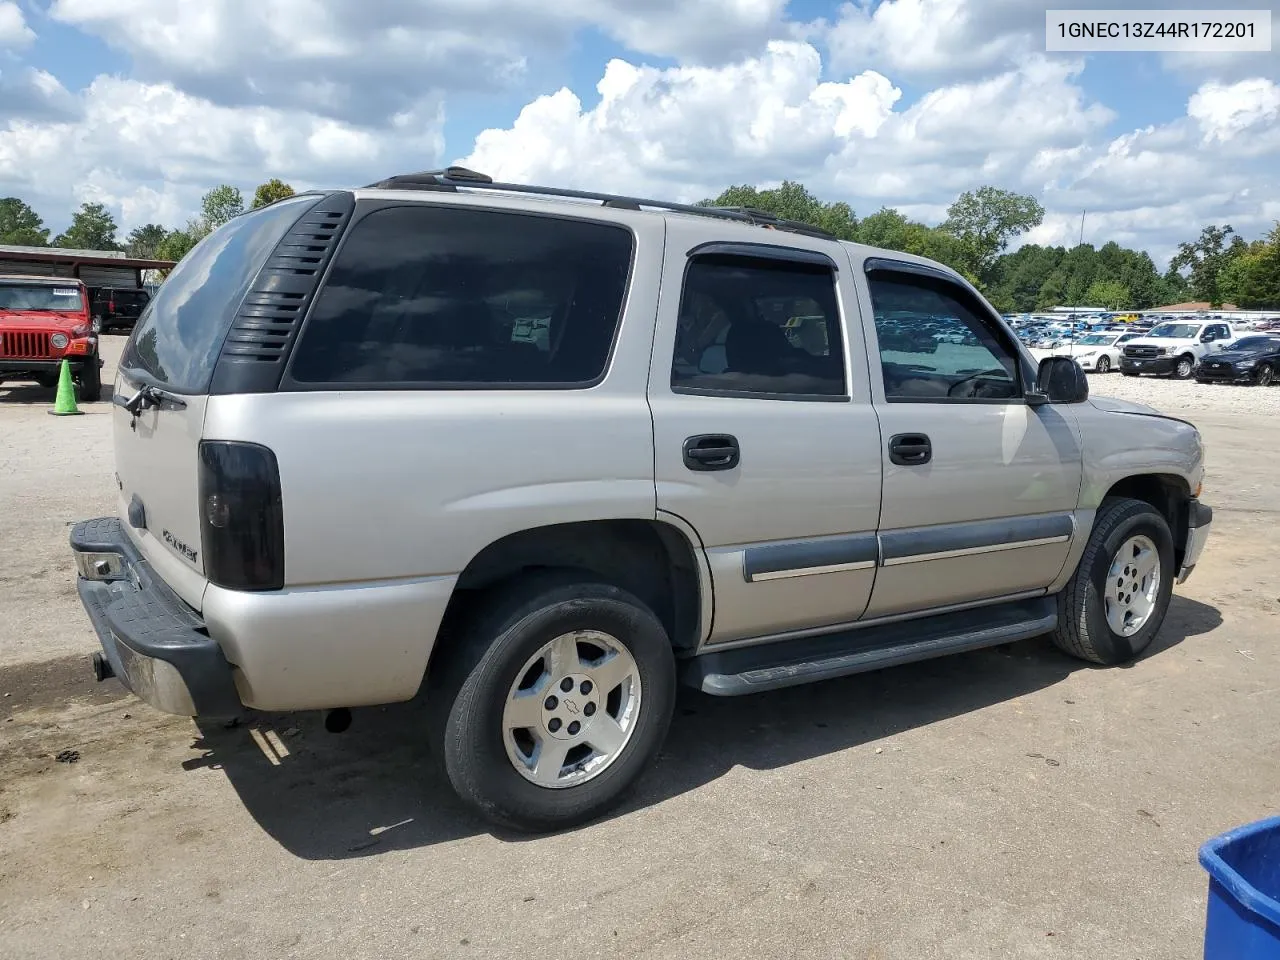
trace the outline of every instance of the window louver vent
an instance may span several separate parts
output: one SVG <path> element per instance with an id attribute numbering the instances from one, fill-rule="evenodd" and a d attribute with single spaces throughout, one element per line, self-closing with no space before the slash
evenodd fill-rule
<path id="1" fill-rule="evenodd" d="M 354 196 L 346 191 L 328 195 L 301 217 L 277 246 L 260 271 L 257 278 L 241 305 L 223 344 L 210 390 L 212 395 L 271 391 L 277 389 L 291 345 L 354 206 Z"/>

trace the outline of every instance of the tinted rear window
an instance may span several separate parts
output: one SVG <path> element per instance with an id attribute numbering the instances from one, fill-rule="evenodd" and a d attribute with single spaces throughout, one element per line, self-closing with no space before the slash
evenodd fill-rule
<path id="1" fill-rule="evenodd" d="M 297 219 L 320 198 L 312 195 L 285 201 L 237 217 L 202 240 L 174 269 L 141 316 L 120 363 L 127 373 L 139 374 L 178 393 L 200 393 L 207 389 L 219 352 L 239 306 L 266 258 Z"/>
<path id="2" fill-rule="evenodd" d="M 461 387 L 482 385 L 586 386 L 603 376 L 620 316 L 630 270 L 633 242 L 630 231 L 612 224 L 508 212 L 416 205 L 377 210 L 352 227 L 310 314 L 292 362 L 291 375 L 297 383 Z"/>

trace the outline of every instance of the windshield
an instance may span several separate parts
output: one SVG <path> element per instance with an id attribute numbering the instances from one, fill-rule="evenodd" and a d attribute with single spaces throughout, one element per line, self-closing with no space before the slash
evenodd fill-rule
<path id="1" fill-rule="evenodd" d="M 1228 345 L 1225 349 L 1236 350 L 1253 350 L 1274 349 L 1280 346 L 1280 338 L 1265 336 L 1243 337 Z"/>
<path id="2" fill-rule="evenodd" d="M 1112 343 L 1116 335 L 1108 335 L 1092 334 L 1081 338 L 1076 342 L 1080 345 L 1108 345 Z"/>
<path id="3" fill-rule="evenodd" d="M 58 286 L 50 284 L 18 284 L 0 283 L 0 309 L 31 311 L 50 311 L 67 312 L 80 311 L 83 307 L 79 288 L 75 286 Z"/>
<path id="4" fill-rule="evenodd" d="M 1151 338 L 1174 339 L 1189 339 L 1194 338 L 1200 328 L 1198 324 L 1176 323 L 1164 323 L 1153 328 L 1147 336 Z"/>

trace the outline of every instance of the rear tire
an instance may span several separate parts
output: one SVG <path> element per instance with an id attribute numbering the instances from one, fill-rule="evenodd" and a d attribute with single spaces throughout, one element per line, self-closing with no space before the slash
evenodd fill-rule
<path id="1" fill-rule="evenodd" d="M 1116 665 L 1133 659 L 1144 651 L 1161 627 L 1170 605 L 1175 571 L 1173 538 L 1165 518 L 1151 505 L 1139 500 L 1117 498 L 1105 500 L 1096 513 L 1094 526 L 1078 566 L 1066 588 L 1058 596 L 1058 625 L 1050 636 L 1057 647 L 1072 656 L 1100 665 Z"/>
<path id="2" fill-rule="evenodd" d="M 490 822 L 524 831 L 559 830 L 591 820 L 617 805 L 658 754 L 674 711 L 676 678 L 673 650 L 665 629 L 652 610 L 633 595 L 613 585 L 587 581 L 581 574 L 547 573 L 524 577 L 489 593 L 439 639 L 446 646 L 430 667 L 427 693 L 433 745 L 457 794 Z"/>
<path id="3" fill-rule="evenodd" d="M 79 376 L 79 401 L 84 402 L 98 402 L 101 398 L 102 389 L 101 372 L 98 355 L 87 358 Z"/>

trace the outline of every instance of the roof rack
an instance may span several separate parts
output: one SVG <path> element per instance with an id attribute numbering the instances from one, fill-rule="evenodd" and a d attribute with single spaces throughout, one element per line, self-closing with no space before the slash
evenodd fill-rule
<path id="1" fill-rule="evenodd" d="M 824 239 L 838 239 L 834 234 L 809 224 L 778 217 L 766 211 L 742 206 L 729 207 L 695 205 L 570 189 L 497 182 L 487 175 L 458 166 L 452 166 L 445 169 L 390 176 L 367 186 L 371 189 L 411 189 L 454 192 L 459 188 L 489 190 L 582 200 L 597 201 L 609 208 L 637 210 L 648 208 L 719 218 Z"/>

